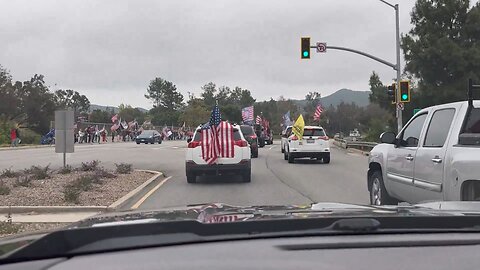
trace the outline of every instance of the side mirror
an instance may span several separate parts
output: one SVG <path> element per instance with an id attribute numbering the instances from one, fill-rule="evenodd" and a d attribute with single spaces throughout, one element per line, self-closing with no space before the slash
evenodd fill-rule
<path id="1" fill-rule="evenodd" d="M 385 132 L 380 135 L 380 137 L 381 143 L 394 144 L 395 144 L 396 140 L 396 134 L 393 132 Z"/>
<path id="2" fill-rule="evenodd" d="M 193 140 L 190 138 L 189 138 L 187 139 L 187 143 L 189 143 Z"/>

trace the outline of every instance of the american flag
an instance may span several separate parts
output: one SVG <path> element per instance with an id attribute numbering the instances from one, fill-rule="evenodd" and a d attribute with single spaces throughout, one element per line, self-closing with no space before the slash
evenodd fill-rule
<path id="1" fill-rule="evenodd" d="M 262 119 L 260 115 L 257 115 L 256 120 L 256 124 L 261 124 L 262 123 Z"/>
<path id="2" fill-rule="evenodd" d="M 315 121 L 319 120 L 322 112 L 323 112 L 323 108 L 322 108 L 321 104 L 318 104 L 315 111 L 314 115 L 314 119 Z"/>
<path id="3" fill-rule="evenodd" d="M 113 124 L 114 123 L 118 120 L 118 114 L 115 114 L 111 119 Z"/>
<path id="4" fill-rule="evenodd" d="M 242 120 L 245 122 L 253 122 L 254 118 L 254 108 L 253 106 L 249 106 L 242 109 Z"/>
<path id="5" fill-rule="evenodd" d="M 202 158 L 209 164 L 213 164 L 217 161 L 220 154 L 220 140 L 219 140 L 217 127 L 221 124 L 221 118 L 219 109 L 217 105 L 215 105 L 212 111 L 210 121 L 203 125 L 201 131 L 201 142 Z"/>

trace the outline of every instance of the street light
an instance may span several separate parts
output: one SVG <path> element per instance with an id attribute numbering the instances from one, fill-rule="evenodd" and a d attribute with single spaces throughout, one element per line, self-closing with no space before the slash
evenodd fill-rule
<path id="1" fill-rule="evenodd" d="M 399 20 L 399 5 L 397 4 L 393 5 L 383 0 L 378 0 L 380 1 L 387 5 L 391 7 L 395 10 L 396 20 L 396 67 L 397 77 L 396 81 L 397 85 L 396 89 L 397 93 L 397 99 L 396 101 L 397 105 L 402 102 L 400 92 L 399 94 L 400 88 L 400 77 L 401 73 L 400 64 L 400 41 Z M 396 108 L 397 124 L 398 131 L 399 133 L 403 125 L 402 116 L 402 110 L 401 110 L 398 105 Z"/>

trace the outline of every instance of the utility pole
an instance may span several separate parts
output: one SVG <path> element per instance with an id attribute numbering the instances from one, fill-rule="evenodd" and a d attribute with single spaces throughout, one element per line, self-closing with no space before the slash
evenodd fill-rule
<path id="1" fill-rule="evenodd" d="M 399 5 L 397 4 L 393 5 L 383 0 L 379 0 L 392 8 L 394 8 L 395 12 L 396 24 L 396 68 L 395 66 L 396 72 L 396 92 L 397 90 L 396 97 L 397 97 L 395 107 L 396 105 L 396 111 L 397 125 L 398 131 L 399 133 L 402 128 L 403 124 L 402 115 L 402 111 L 399 106 L 401 102 L 400 85 L 401 76 L 400 55 L 400 40 L 399 17 Z"/>

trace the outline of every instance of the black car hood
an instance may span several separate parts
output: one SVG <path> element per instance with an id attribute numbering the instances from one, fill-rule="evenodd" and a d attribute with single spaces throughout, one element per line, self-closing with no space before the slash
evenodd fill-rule
<path id="1" fill-rule="evenodd" d="M 202 223 L 213 223 L 238 222 L 265 219 L 293 219 L 310 218 L 333 217 L 364 217 L 387 216 L 433 216 L 456 215 L 480 215 L 480 202 L 430 202 L 415 205 L 405 204 L 401 204 L 397 206 L 372 206 L 338 203 L 318 203 L 306 205 L 296 205 L 236 206 L 220 203 L 215 203 L 191 205 L 184 207 L 175 207 L 159 210 L 130 211 L 105 213 L 91 217 L 76 223 L 72 224 L 68 227 L 75 228 L 117 225 L 150 222 L 163 222 L 185 220 L 195 220 Z"/>

